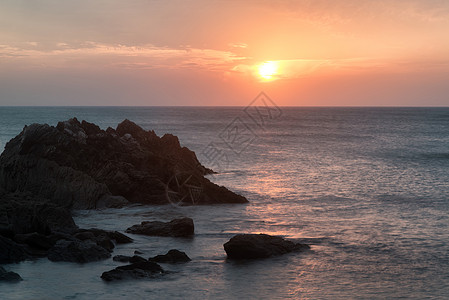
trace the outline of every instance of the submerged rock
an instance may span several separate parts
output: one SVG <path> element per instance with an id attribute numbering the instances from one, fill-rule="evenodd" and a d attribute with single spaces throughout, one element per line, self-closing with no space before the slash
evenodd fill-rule
<path id="1" fill-rule="evenodd" d="M 20 275 L 14 272 L 10 272 L 6 271 L 3 267 L 0 266 L 0 281 L 17 282 L 23 280 Z"/>
<path id="2" fill-rule="evenodd" d="M 192 260 L 185 254 L 187 253 L 174 249 L 168 251 L 165 255 L 158 255 L 154 257 L 149 258 L 149 262 L 150 261 L 161 263 L 184 263 Z"/>
<path id="3" fill-rule="evenodd" d="M 127 233 L 148 235 L 151 236 L 163 236 L 182 237 L 186 237 L 194 235 L 194 224 L 192 218 L 182 218 L 180 219 L 175 219 L 169 222 L 151 221 L 152 222 L 145 221 L 138 225 L 134 225 L 126 230 Z"/>
<path id="4" fill-rule="evenodd" d="M 110 271 L 104 272 L 101 276 L 102 280 L 109 281 L 129 279 L 151 278 L 164 272 L 161 266 L 156 263 L 152 262 L 144 261 L 146 262 L 140 262 L 118 267 Z"/>
<path id="5" fill-rule="evenodd" d="M 232 259 L 256 259 L 265 258 L 273 256 L 285 254 L 290 252 L 310 249 L 309 245 L 297 243 L 286 240 L 281 237 L 264 234 L 238 234 L 230 239 L 228 242 L 223 245 L 228 257 Z"/>
<path id="6" fill-rule="evenodd" d="M 28 192 L 34 197 L 38 197 L 61 208 L 88 209 L 106 207 L 121 207 L 129 201 L 147 204 L 164 204 L 172 201 L 169 195 L 176 195 L 176 204 L 245 203 L 247 199 L 209 181 L 204 175 L 213 172 L 200 164 L 194 152 L 180 145 L 178 138 L 169 134 L 159 137 L 152 131 L 146 131 L 131 121 L 125 120 L 114 129 L 101 130 L 97 125 L 74 118 L 60 123 L 55 127 L 47 125 L 33 124 L 25 127 L 19 135 L 7 143 L 0 157 L 0 188 L 7 193 L 16 192 Z M 169 182 L 178 182 L 174 178 L 181 173 L 195 179 L 199 186 L 194 192 L 184 186 L 175 191 L 169 191 Z"/>

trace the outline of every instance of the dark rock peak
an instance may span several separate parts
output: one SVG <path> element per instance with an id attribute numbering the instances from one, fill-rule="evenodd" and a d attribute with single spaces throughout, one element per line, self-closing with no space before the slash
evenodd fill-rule
<path id="1" fill-rule="evenodd" d="M 127 201 L 148 204 L 163 204 L 174 201 L 167 196 L 168 184 L 173 177 L 180 173 L 194 176 L 201 192 L 196 199 L 182 197 L 191 194 L 188 190 L 177 191 L 182 199 L 188 199 L 181 204 L 246 203 L 246 199 L 210 182 L 204 175 L 212 171 L 201 165 L 193 151 L 181 146 L 177 137 L 170 134 L 159 137 L 152 131 L 146 131 L 129 120 L 125 120 L 118 125 L 116 130 L 109 128 L 105 131 L 91 123 L 73 118 L 59 123 L 55 126 L 33 124 L 28 126 L 16 137 L 6 144 L 5 150 L 0 157 L 0 188 L 8 192 L 29 192 L 33 195 L 47 199 L 59 206 L 86 209 L 123 205 Z"/>

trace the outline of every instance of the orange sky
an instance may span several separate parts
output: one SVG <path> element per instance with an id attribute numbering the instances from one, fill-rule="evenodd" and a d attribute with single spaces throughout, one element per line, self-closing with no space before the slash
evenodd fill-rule
<path id="1" fill-rule="evenodd" d="M 449 2 L 433 0 L 368 1 L 364 0 L 305 1 L 272 0 L 184 1 L 21 1 L 7 0 L 0 3 L 0 105 L 247 105 L 260 91 L 264 91 L 279 105 L 333 105 L 370 106 L 387 105 L 414 106 L 449 105 Z"/>

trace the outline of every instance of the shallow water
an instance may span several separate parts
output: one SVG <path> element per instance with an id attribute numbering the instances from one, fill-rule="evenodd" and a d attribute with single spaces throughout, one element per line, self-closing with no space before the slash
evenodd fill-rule
<path id="1" fill-rule="evenodd" d="M 133 236 L 135 243 L 118 246 L 113 254 L 131 255 L 136 250 L 142 251 L 144 257 L 162 254 L 173 248 L 184 251 L 192 258 L 191 262 L 181 265 L 163 265 L 170 273 L 158 278 L 147 280 L 106 283 L 99 278 L 100 274 L 120 264 L 110 260 L 88 264 L 54 263 L 45 259 L 4 266 L 9 270 L 19 273 L 25 280 L 17 284 L 0 284 L 0 299 L 108 299 L 112 298 L 193 299 L 203 298 L 218 299 L 266 299 L 299 298 L 305 299 L 390 298 L 449 298 L 449 174 L 449 109 L 403 108 L 282 108 L 282 116 L 261 128 L 249 122 L 241 108 L 2 108 L 0 112 L 0 140 L 3 148 L 5 141 L 18 134 L 25 124 L 46 122 L 55 125 L 57 121 L 73 116 L 97 123 L 104 129 L 128 118 L 160 135 L 168 132 L 179 136 L 181 143 L 195 151 L 203 163 L 219 171 L 212 180 L 246 196 L 251 202 L 246 205 L 224 205 L 181 207 L 165 206 L 134 206 L 126 208 L 76 212 L 75 219 L 79 227 L 94 227 L 121 231 L 144 220 L 168 220 L 182 216 L 194 218 L 196 237 L 189 239 Z M 311 244 L 311 251 L 258 261 L 231 262 L 227 260 L 222 245 L 237 232 L 277 234 Z M 225 144 L 221 134 L 236 116 L 244 120 L 257 137 L 238 155 Z M 211 162 L 203 151 L 212 142 L 228 156 Z"/>

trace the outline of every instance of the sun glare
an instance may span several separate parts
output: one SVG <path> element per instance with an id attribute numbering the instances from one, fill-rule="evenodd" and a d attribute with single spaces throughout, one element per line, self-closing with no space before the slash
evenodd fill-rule
<path id="1" fill-rule="evenodd" d="M 258 72 L 261 77 L 266 80 L 270 80 L 274 79 L 274 75 L 276 75 L 278 70 L 278 66 L 276 62 L 272 61 L 267 61 L 258 66 Z"/>

